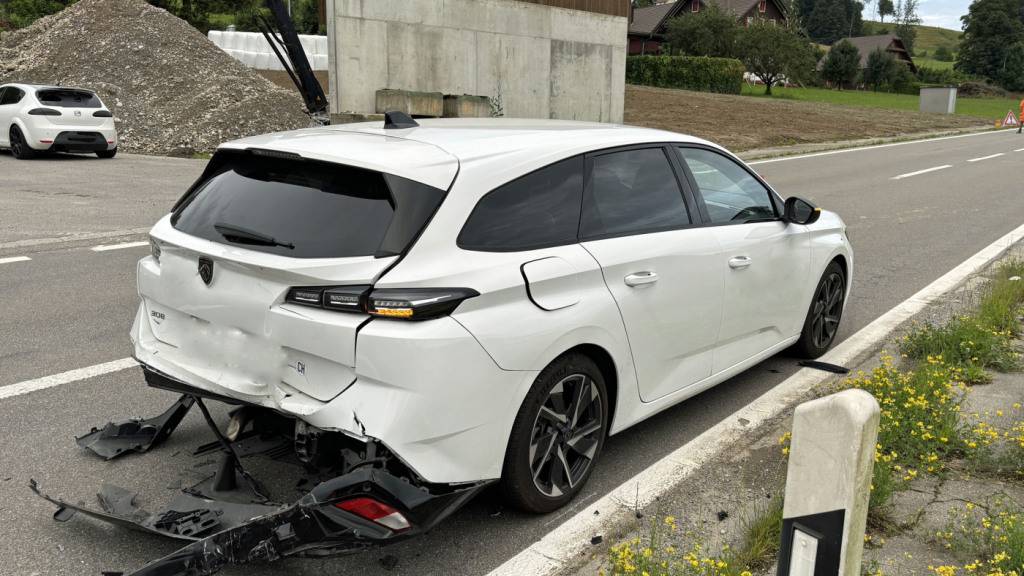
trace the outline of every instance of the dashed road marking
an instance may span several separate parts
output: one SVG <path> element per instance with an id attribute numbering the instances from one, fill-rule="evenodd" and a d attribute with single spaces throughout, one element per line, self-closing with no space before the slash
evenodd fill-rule
<path id="1" fill-rule="evenodd" d="M 1017 148 L 1019 149 L 1014 149 L 1014 152 L 1020 152 L 1024 151 L 1024 148 Z"/>
<path id="2" fill-rule="evenodd" d="M 130 242 L 108 245 L 99 245 L 89 249 L 95 252 L 99 252 L 145 246 L 150 244 L 146 241 L 139 241 L 137 242 Z"/>
<path id="3" fill-rule="evenodd" d="M 1004 153 L 997 153 L 995 154 L 966 160 L 969 162 L 976 162 L 994 158 L 999 157 L 1004 155 Z"/>
<path id="4" fill-rule="evenodd" d="M 938 166 L 917 171 L 903 174 L 890 178 L 893 180 L 898 180 L 919 175 L 941 170 L 952 167 L 952 165 L 946 165 Z"/>
<path id="5" fill-rule="evenodd" d="M 0 258 L 0 264 L 14 263 L 15 262 L 30 261 L 31 258 L 24 256 L 19 256 L 15 257 Z"/>
<path id="6" fill-rule="evenodd" d="M 139 364 L 132 358 L 123 358 L 121 359 L 69 371 L 0 387 L 0 400 L 66 384 L 126 369 Z"/>

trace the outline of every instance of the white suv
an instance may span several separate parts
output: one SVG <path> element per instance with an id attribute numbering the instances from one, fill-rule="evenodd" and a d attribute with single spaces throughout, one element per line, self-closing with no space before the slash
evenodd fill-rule
<path id="1" fill-rule="evenodd" d="M 499 480 L 511 502 L 534 512 L 552 511 L 573 498 L 592 472 L 606 438 L 791 346 L 804 356 L 819 356 L 832 344 L 849 293 L 853 259 L 841 218 L 795 198 L 783 201 L 760 177 L 724 149 L 703 140 L 659 130 L 578 122 L 493 119 L 411 121 L 394 115 L 387 126 L 368 123 L 299 130 L 238 140 L 221 146 L 198 181 L 151 231 L 152 253 L 138 262 L 139 309 L 131 332 L 135 352 L 150 385 L 270 411 L 295 421 L 296 445 L 308 452 L 314 437 L 335 434 L 358 447 L 350 453 L 401 468 L 400 478 L 431 493 Z M 386 508 L 415 525 L 415 504 L 384 486 Z"/>
<path id="2" fill-rule="evenodd" d="M 84 153 L 94 153 L 101 158 L 112 158 L 116 155 L 118 142 L 113 115 L 94 92 L 79 88 L 22 84 L 0 84 L 0 148 L 9 148 L 16 159 L 29 159 L 45 151 Z"/>

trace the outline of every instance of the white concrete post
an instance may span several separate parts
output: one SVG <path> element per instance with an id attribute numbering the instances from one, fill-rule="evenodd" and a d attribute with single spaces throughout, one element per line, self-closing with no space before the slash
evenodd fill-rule
<path id="1" fill-rule="evenodd" d="M 879 420 L 879 407 L 873 396 L 862 390 L 852 389 L 805 403 L 797 407 L 794 414 L 784 505 L 782 538 L 778 569 L 778 576 L 860 576 L 863 545 Z"/>

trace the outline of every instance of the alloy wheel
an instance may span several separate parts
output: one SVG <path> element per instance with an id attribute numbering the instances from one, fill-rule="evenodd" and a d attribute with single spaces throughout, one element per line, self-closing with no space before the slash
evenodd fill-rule
<path id="1" fill-rule="evenodd" d="M 531 436 L 529 454 L 530 469 L 536 488 L 547 497 L 559 497 L 569 492 L 586 477 L 598 450 L 604 426 L 604 413 L 600 392 L 595 382 L 584 374 L 576 373 L 563 379 L 553 386 L 535 419 Z"/>
<path id="2" fill-rule="evenodd" d="M 12 129 L 10 133 L 10 142 L 13 155 L 19 157 L 23 155 L 23 150 L 25 145 L 20 131 L 16 129 Z"/>
<path id="3" fill-rule="evenodd" d="M 814 346 L 821 348 L 827 348 L 831 343 L 837 331 L 841 318 L 844 295 L 844 284 L 842 276 L 838 273 L 832 271 L 820 284 L 815 297 L 811 333 Z"/>

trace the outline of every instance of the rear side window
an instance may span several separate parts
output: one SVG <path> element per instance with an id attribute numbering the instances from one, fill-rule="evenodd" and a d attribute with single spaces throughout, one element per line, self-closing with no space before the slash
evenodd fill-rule
<path id="1" fill-rule="evenodd" d="M 101 108 L 101 103 L 98 97 L 94 94 L 90 92 L 82 90 L 60 89 L 49 89 L 37 91 L 36 97 L 41 103 L 49 106 L 71 108 Z"/>
<path id="2" fill-rule="evenodd" d="M 0 105 L 9 105 L 18 103 L 24 95 L 24 91 L 14 87 L 5 87 L 0 93 Z"/>
<path id="3" fill-rule="evenodd" d="M 333 163 L 222 152 L 215 156 L 208 174 L 176 208 L 172 223 L 180 231 L 219 243 L 242 245 L 248 249 L 297 258 L 330 258 L 395 255 L 405 250 L 436 210 L 445 195 L 445 191 L 398 177 Z"/>
<path id="4" fill-rule="evenodd" d="M 585 195 L 580 228 L 581 237 L 589 239 L 659 231 L 688 226 L 691 222 L 681 189 L 664 150 L 660 147 L 616 152 L 594 157 L 590 182 Z"/>
<path id="5" fill-rule="evenodd" d="M 478 202 L 456 240 L 459 248 L 482 251 L 520 251 L 573 243 L 577 241 L 583 183 L 584 157 L 574 157 L 540 169 L 491 191 Z"/>

